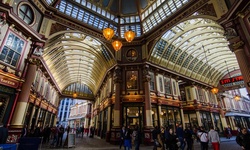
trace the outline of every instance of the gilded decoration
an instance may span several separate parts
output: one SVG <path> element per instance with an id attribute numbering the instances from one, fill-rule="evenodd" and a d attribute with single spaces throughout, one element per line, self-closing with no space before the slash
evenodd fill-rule
<path id="1" fill-rule="evenodd" d="M 143 68 L 143 81 L 145 82 L 149 82 L 150 80 L 149 67 L 148 65 L 144 65 Z"/>
<path id="2" fill-rule="evenodd" d="M 236 42 L 232 44 L 233 51 L 234 50 L 236 50 L 241 48 L 244 44 L 244 42 L 242 41 L 238 41 L 240 42 Z"/>
<path id="3" fill-rule="evenodd" d="M 67 30 L 67 27 L 58 23 L 55 23 L 51 25 L 50 35 L 51 35 L 58 32 Z"/>

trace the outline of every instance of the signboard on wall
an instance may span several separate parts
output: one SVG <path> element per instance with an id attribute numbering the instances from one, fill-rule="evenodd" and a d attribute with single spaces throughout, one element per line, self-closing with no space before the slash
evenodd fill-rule
<path id="1" fill-rule="evenodd" d="M 220 85 L 225 86 L 223 87 L 228 87 L 238 85 L 242 85 L 240 84 L 244 85 L 244 83 L 243 76 L 235 76 L 237 77 L 233 77 L 220 80 Z"/>

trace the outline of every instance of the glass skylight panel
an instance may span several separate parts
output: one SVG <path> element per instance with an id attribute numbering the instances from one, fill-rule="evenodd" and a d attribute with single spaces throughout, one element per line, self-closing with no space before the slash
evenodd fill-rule
<path id="1" fill-rule="evenodd" d="M 181 0 L 174 0 L 176 7 L 178 8 L 182 6 Z"/>
<path id="2" fill-rule="evenodd" d="M 163 58 L 167 60 L 168 60 L 168 59 L 170 56 L 172 52 L 175 48 L 173 45 L 169 45 L 167 48 L 167 50 L 165 50 L 165 52 L 162 57 Z"/>
<path id="3" fill-rule="evenodd" d="M 176 49 L 174 52 L 174 55 L 173 53 L 170 59 L 170 61 L 175 62 L 178 56 L 182 51 L 180 49 Z"/>
<path id="4" fill-rule="evenodd" d="M 102 9 L 102 10 L 101 14 L 106 17 L 106 11 Z"/>
<path id="5" fill-rule="evenodd" d="M 77 19 L 81 21 L 82 21 L 84 12 L 83 10 L 79 10 L 79 14 L 78 12 Z"/>
<path id="6" fill-rule="evenodd" d="M 86 7 L 90 9 L 91 9 L 92 4 L 89 2 L 88 1 Z"/>
<path id="7" fill-rule="evenodd" d="M 186 68 L 187 68 L 187 66 L 189 63 L 193 58 L 192 54 L 191 56 L 190 54 L 185 60 L 185 61 L 182 66 Z"/>
<path id="8" fill-rule="evenodd" d="M 183 61 L 188 55 L 188 53 L 184 52 L 183 51 L 180 57 L 179 57 L 176 63 L 177 65 L 181 65 Z"/>
<path id="9" fill-rule="evenodd" d="M 67 4 L 66 10 L 65 13 L 70 16 L 71 12 L 73 8 L 74 7 L 70 4 Z"/>
<path id="10" fill-rule="evenodd" d="M 188 68 L 190 70 L 192 70 L 194 66 L 198 61 L 198 59 L 196 57 L 190 64 Z"/>
<path id="11" fill-rule="evenodd" d="M 93 4 L 91 9 L 96 12 L 97 11 L 97 7 L 94 5 Z"/>
<path id="12" fill-rule="evenodd" d="M 175 12 L 176 10 L 176 6 L 174 4 L 173 0 L 169 0 L 168 3 L 169 9 L 170 7 L 171 12 Z"/>
<path id="13" fill-rule="evenodd" d="M 203 63 L 204 62 L 200 61 L 199 62 L 195 67 L 193 71 L 197 73 L 198 71 L 198 70 Z"/>
<path id="14" fill-rule="evenodd" d="M 96 12 L 100 14 L 101 14 L 101 9 L 102 8 L 98 7 Z"/>
<path id="15" fill-rule="evenodd" d="M 46 1 L 49 5 L 53 3 L 55 0 L 46 0 Z"/>
<path id="16" fill-rule="evenodd" d="M 78 8 L 76 7 L 74 7 L 71 15 L 73 18 L 76 18 L 78 13 Z"/>

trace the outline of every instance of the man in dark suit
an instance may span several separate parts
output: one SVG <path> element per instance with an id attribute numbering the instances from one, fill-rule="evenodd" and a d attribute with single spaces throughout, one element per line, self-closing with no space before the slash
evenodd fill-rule
<path id="1" fill-rule="evenodd" d="M 6 144 L 6 143 L 8 136 L 8 130 L 1 122 L 0 125 L 0 144 Z"/>
<path id="2" fill-rule="evenodd" d="M 125 127 L 122 127 L 121 131 L 120 132 L 120 150 L 123 144 L 124 146 L 124 141 L 125 133 L 126 129 L 125 131 Z M 125 150 L 125 147 L 124 148 Z"/>

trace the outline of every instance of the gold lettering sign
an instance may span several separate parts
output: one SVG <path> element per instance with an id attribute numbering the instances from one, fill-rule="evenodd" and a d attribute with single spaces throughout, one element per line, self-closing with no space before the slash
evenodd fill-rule
<path id="1" fill-rule="evenodd" d="M 13 80 L 13 79 L 1 76 L 0 77 L 0 82 L 1 84 L 15 88 L 19 87 L 18 86 L 18 82 Z"/>

